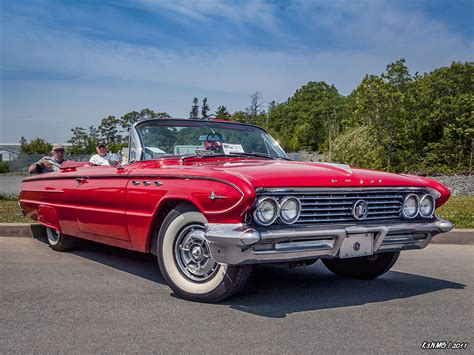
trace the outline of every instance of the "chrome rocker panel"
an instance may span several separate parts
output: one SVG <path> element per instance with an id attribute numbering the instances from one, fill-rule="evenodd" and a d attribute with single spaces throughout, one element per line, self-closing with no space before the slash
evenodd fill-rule
<path id="1" fill-rule="evenodd" d="M 320 258 L 333 258 L 338 257 L 339 250 L 346 235 L 374 233 L 373 252 L 396 251 L 412 249 L 421 249 L 427 246 L 434 235 L 450 231 L 454 226 L 448 221 L 435 219 L 427 222 L 393 223 L 358 225 L 354 224 L 315 226 L 301 226 L 266 229 L 243 224 L 220 224 L 210 223 L 206 224 L 205 236 L 209 243 L 211 253 L 217 263 L 230 265 L 293 261 Z"/>

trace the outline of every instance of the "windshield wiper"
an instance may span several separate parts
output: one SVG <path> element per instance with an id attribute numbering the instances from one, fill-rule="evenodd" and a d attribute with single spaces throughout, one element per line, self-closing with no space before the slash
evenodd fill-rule
<path id="1" fill-rule="evenodd" d="M 206 158 L 223 157 L 227 157 L 228 155 L 221 153 L 217 154 L 193 154 L 185 155 L 180 158 L 181 161 L 192 158 Z"/>
<path id="2" fill-rule="evenodd" d="M 258 157 L 276 160 L 282 159 L 280 160 L 291 160 L 291 159 L 284 157 L 274 157 L 266 154 L 260 153 L 251 152 L 253 153 L 238 152 L 234 152 L 236 153 L 230 153 L 227 155 L 248 156 Z"/>
<path id="3" fill-rule="evenodd" d="M 272 156 L 261 153 L 257 153 L 253 152 L 252 153 L 240 152 L 233 152 L 226 154 L 222 153 L 214 154 L 196 154 L 188 155 L 181 157 L 181 161 L 183 161 L 190 158 L 208 158 L 231 157 L 246 156 L 276 160 L 280 159 L 285 160 L 291 160 L 291 159 L 283 157 L 272 157 Z"/>
<path id="4" fill-rule="evenodd" d="M 262 158 L 271 159 L 277 159 L 276 157 L 272 157 L 272 156 L 261 153 L 257 153 L 253 152 L 252 153 L 240 152 L 232 152 L 227 155 L 234 156 L 249 156 Z"/>

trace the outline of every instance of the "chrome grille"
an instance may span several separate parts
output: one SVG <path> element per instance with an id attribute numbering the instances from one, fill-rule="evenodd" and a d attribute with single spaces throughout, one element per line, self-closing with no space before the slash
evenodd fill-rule
<path id="1" fill-rule="evenodd" d="M 367 221 L 393 219 L 401 219 L 401 212 L 404 196 L 408 193 L 419 192 L 412 189 L 375 189 L 371 188 L 361 189 L 352 189 L 271 189 L 265 190 L 258 195 L 264 195 L 273 196 L 277 198 L 290 195 L 298 197 L 300 199 L 302 206 L 301 214 L 296 224 L 322 223 L 327 222 L 331 223 L 336 222 L 359 222 L 352 216 L 352 210 L 355 203 L 359 200 L 363 200 L 367 202 L 368 206 L 368 212 L 367 217 L 362 220 Z"/>

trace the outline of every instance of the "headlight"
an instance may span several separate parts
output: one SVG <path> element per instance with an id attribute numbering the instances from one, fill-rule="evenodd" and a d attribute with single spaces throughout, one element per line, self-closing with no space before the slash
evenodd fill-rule
<path id="1" fill-rule="evenodd" d="M 287 224 L 293 224 L 299 217 L 301 210 L 301 204 L 299 200 L 295 197 L 290 196 L 288 197 L 284 197 L 280 202 L 280 217 L 281 221 Z"/>
<path id="2" fill-rule="evenodd" d="M 431 195 L 425 195 L 421 198 L 420 203 L 420 212 L 421 216 L 427 218 L 431 217 L 434 212 L 435 206 L 434 197 Z"/>
<path id="3" fill-rule="evenodd" d="M 263 197 L 257 201 L 257 204 L 253 216 L 256 223 L 264 226 L 268 226 L 274 222 L 278 216 L 280 207 L 279 203 L 272 197 Z"/>
<path id="4" fill-rule="evenodd" d="M 414 194 L 406 195 L 403 205 L 402 209 L 402 213 L 405 218 L 411 219 L 416 217 L 418 213 L 419 209 L 419 200 L 418 196 Z"/>

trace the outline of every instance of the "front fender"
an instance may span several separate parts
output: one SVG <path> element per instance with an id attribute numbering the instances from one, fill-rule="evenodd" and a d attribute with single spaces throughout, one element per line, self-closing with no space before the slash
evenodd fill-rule
<path id="1" fill-rule="evenodd" d="M 207 177 L 170 177 L 160 176 L 159 180 L 155 177 L 134 177 L 133 180 L 139 183 L 127 185 L 126 200 L 127 211 L 126 216 L 130 238 L 135 249 L 141 251 L 147 251 L 147 246 L 156 226 L 155 220 L 159 219 L 158 224 L 167 215 L 163 213 L 164 206 L 172 206 L 181 202 L 187 202 L 195 205 L 210 223 L 242 223 L 245 213 L 253 204 L 255 200 L 255 190 L 245 186 L 241 187 L 229 181 L 217 178 Z M 144 185 L 142 180 L 146 180 L 152 182 Z"/>
<path id="2" fill-rule="evenodd" d="M 446 202 L 450 198 L 451 194 L 448 188 L 439 182 L 432 179 L 420 176 L 411 175 L 405 174 L 403 174 L 403 175 L 411 177 L 421 181 L 426 184 L 426 186 L 435 190 L 440 194 L 438 198 L 436 200 L 436 208 L 438 208 Z"/>

